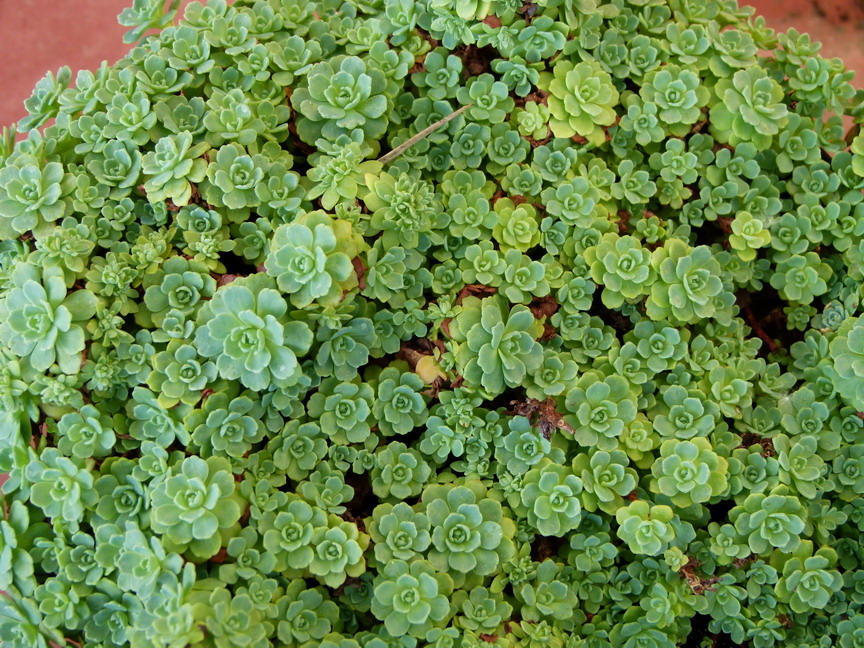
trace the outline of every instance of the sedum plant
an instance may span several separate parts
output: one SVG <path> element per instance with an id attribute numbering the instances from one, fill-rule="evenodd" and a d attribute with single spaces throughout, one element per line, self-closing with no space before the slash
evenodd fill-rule
<path id="1" fill-rule="evenodd" d="M 199 0 L 181 6 L 179 0 L 136 0 L 120 16 L 131 50 L 120 62 L 90 71 L 48 73 L 25 103 L 26 117 L 0 137 L 0 622 L 0 644 L 21 648 L 73 645 L 100 648 L 655 648 L 722 646 L 819 648 L 864 646 L 864 134 L 864 97 L 841 60 L 822 57 L 819 43 L 794 30 L 779 34 L 734 0 Z"/>
<path id="2" fill-rule="evenodd" d="M 162 543 L 168 549 L 180 553 L 185 550 L 197 559 L 207 559 L 219 551 L 221 541 L 218 531 L 237 523 L 240 513 L 238 502 L 232 498 L 235 488 L 229 472 L 225 468 L 227 461 L 216 456 L 205 461 L 193 455 L 179 462 L 174 470 L 153 490 L 151 522 L 154 530 L 163 535 Z"/>

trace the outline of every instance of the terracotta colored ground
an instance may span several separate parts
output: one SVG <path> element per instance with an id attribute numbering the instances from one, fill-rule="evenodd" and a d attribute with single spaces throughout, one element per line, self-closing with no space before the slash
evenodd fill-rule
<path id="1" fill-rule="evenodd" d="M 793 27 L 800 32 L 808 32 L 814 40 L 823 42 L 823 55 L 830 57 L 836 56 L 842 58 L 849 68 L 857 72 L 856 86 L 864 86 L 864 0 L 752 0 L 748 3 L 757 8 L 757 13 L 764 15 L 769 25 L 780 32 Z"/>
<path id="2" fill-rule="evenodd" d="M 94 68 L 104 59 L 112 63 L 122 56 L 128 48 L 120 40 L 125 29 L 116 24 L 116 15 L 132 0 L 64 0 L 0 0 L 0 78 L 3 84 L 0 99 L 0 125 L 11 123 L 23 116 L 23 100 L 28 97 L 35 82 L 49 70 L 54 70 L 65 64 L 73 69 Z M 825 55 L 843 57 L 851 69 L 860 71 L 859 85 L 864 77 L 864 0 L 750 0 L 773 28 L 784 30 L 793 26 L 823 42 Z"/>
<path id="3" fill-rule="evenodd" d="M 0 126 L 14 122 L 24 116 L 23 101 L 30 95 L 34 85 L 48 71 L 54 71 L 66 64 L 73 70 L 73 79 L 79 69 L 94 69 L 104 60 L 113 63 L 128 51 L 129 46 L 122 43 L 122 36 L 127 29 L 117 24 L 117 16 L 121 10 L 132 4 L 132 0 L 0 0 L 0 90 Z"/>

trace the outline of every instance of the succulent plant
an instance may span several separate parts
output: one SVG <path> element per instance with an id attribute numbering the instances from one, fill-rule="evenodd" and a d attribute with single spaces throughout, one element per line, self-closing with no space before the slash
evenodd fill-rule
<path id="1" fill-rule="evenodd" d="M 372 489 L 381 498 L 392 497 L 399 499 L 415 496 L 421 492 L 423 486 L 431 473 L 431 469 L 417 450 L 410 449 L 400 442 L 394 442 L 389 444 L 375 456 L 374 466 L 372 470 Z"/>
<path id="2" fill-rule="evenodd" d="M 791 609 L 799 613 L 812 609 L 820 609 L 826 607 L 831 596 L 841 588 L 842 578 L 837 570 L 832 569 L 837 559 L 837 554 L 831 548 L 825 547 L 815 551 L 811 541 L 801 544 L 800 549 L 786 559 L 782 567 L 781 575 L 774 589 L 779 600 L 788 602 Z"/>
<path id="3" fill-rule="evenodd" d="M 585 260 L 589 265 L 592 279 L 600 285 L 604 286 L 601 296 L 605 305 L 612 308 L 620 307 L 625 300 L 632 300 L 646 293 L 646 289 L 656 280 L 656 272 L 652 266 L 650 251 L 643 249 L 637 238 L 630 236 L 620 237 L 612 233 L 606 233 L 596 246 L 589 247 L 585 252 Z"/>
<path id="4" fill-rule="evenodd" d="M 262 531 L 263 546 L 276 558 L 276 564 L 284 571 L 285 567 L 293 569 L 306 569 L 314 558 L 311 543 L 313 531 L 317 528 L 326 526 L 327 520 L 326 514 L 322 510 L 312 506 L 297 496 L 288 498 L 278 512 L 269 512 L 263 516 L 259 527 Z"/>
<path id="5" fill-rule="evenodd" d="M 270 384 L 290 385 L 298 380 L 300 371 L 297 355 L 307 352 L 312 342 L 312 333 L 304 322 L 286 320 L 287 304 L 279 292 L 261 274 L 249 279 L 248 285 L 233 283 L 217 291 L 212 299 L 199 313 L 200 326 L 196 332 L 196 346 L 204 357 L 216 357 L 219 375 L 227 379 L 239 379 L 247 388 L 262 390 Z"/>
<path id="6" fill-rule="evenodd" d="M 274 233 L 270 252 L 265 263 L 268 273 L 275 277 L 280 290 L 290 295 L 291 304 L 300 308 L 305 307 L 316 301 L 325 305 L 338 300 L 343 291 L 352 287 L 349 278 L 356 278 L 351 263 L 352 236 L 350 224 L 343 221 L 334 221 L 323 214 L 313 214 L 303 222 L 296 222 L 278 227 Z"/>
<path id="7" fill-rule="evenodd" d="M 547 460 L 526 473 L 522 481 L 521 503 L 527 510 L 528 521 L 543 535 L 559 536 L 577 527 L 580 521 L 581 503 L 579 496 L 583 487 L 582 481 L 565 467 Z"/>
<path id="8" fill-rule="evenodd" d="M 500 562 L 506 561 L 514 552 L 511 538 L 515 530 L 514 522 L 505 516 L 500 502 L 487 498 L 486 488 L 478 481 L 470 481 L 464 486 L 449 487 L 443 486 L 431 486 L 424 490 L 422 502 L 431 527 L 431 546 L 428 553 L 428 560 L 439 571 L 453 573 L 454 582 L 460 583 L 467 574 L 484 576 L 495 572 Z"/>
<path id="9" fill-rule="evenodd" d="M 536 368 L 540 359 L 536 354 L 539 346 L 535 339 L 539 324 L 530 311 L 523 306 L 515 306 L 507 312 L 505 304 L 496 297 L 483 299 L 471 298 L 465 302 L 461 313 L 453 322 L 453 338 L 459 343 L 456 353 L 457 361 L 468 379 L 479 384 L 491 394 L 501 393 L 505 387 L 519 385 L 529 370 Z"/>
<path id="10" fill-rule="evenodd" d="M 772 546 L 788 553 L 794 551 L 801 542 L 800 535 L 804 529 L 804 507 L 797 499 L 780 491 L 776 494 L 752 494 L 730 513 L 730 518 L 735 525 L 735 530 L 747 539 L 750 550 L 757 554 L 767 554 Z"/>
<path id="11" fill-rule="evenodd" d="M 172 470 L 170 475 L 153 490 L 151 497 L 153 511 L 151 521 L 153 531 L 162 535 L 162 541 L 169 551 L 187 552 L 199 560 L 205 560 L 216 554 L 220 550 L 221 540 L 218 531 L 229 527 L 236 523 L 240 516 L 240 506 L 234 496 L 235 486 L 226 467 L 230 464 L 224 458 L 214 457 L 204 460 L 193 456 L 185 459 Z"/>
<path id="12" fill-rule="evenodd" d="M 200 400 L 206 387 L 216 379 L 218 367 L 212 362 L 203 360 L 193 345 L 184 343 L 179 340 L 171 340 L 166 349 L 157 353 L 153 360 L 153 368 L 147 379 L 148 386 L 158 394 L 157 403 L 162 409 L 170 409 L 178 404 L 193 405 Z"/>
<path id="13" fill-rule="evenodd" d="M 394 505 L 385 503 L 376 507 L 373 513 L 369 531 L 372 539 L 375 543 L 375 557 L 382 565 L 394 560 L 410 561 L 427 550 L 431 543 L 430 522 L 425 513 L 416 512 L 406 502 L 400 502 Z"/>
<path id="14" fill-rule="evenodd" d="M 67 293 L 62 271 L 54 266 L 42 269 L 30 264 L 17 264 L 12 279 L 13 285 L 0 302 L 0 312 L 3 322 L 0 328 L 0 341 L 20 357 L 27 358 L 33 368 L 41 371 L 48 370 L 56 361 L 62 372 L 76 374 L 80 368 L 81 353 L 85 347 L 85 332 L 82 324 L 95 314 L 97 299 L 89 290 L 78 290 Z"/>
<path id="15" fill-rule="evenodd" d="M 70 412 L 64 415 L 58 422 L 58 433 L 59 439 L 57 446 L 65 455 L 80 459 L 84 459 L 95 456 L 100 457 L 109 454 L 114 445 L 116 439 L 113 429 L 113 422 L 109 417 L 102 415 L 93 405 L 86 405 L 78 412 Z"/>
<path id="16" fill-rule="evenodd" d="M 169 199 L 177 206 L 187 205 L 191 199 L 192 183 L 201 182 L 206 176 L 207 164 L 202 156 L 211 147 L 206 142 L 192 145 L 193 137 L 187 130 L 177 134 L 162 138 L 156 143 L 154 151 L 145 155 L 142 160 L 142 171 L 147 177 L 144 187 L 150 201 L 159 202 Z"/>
<path id="17" fill-rule="evenodd" d="M 322 382 L 319 391 L 312 395 L 308 404 L 308 415 L 318 418 L 323 426 L 330 431 L 331 440 L 344 444 L 362 442 L 371 434 L 370 423 L 375 420 L 371 418 L 374 393 L 371 387 L 367 383 L 340 382 L 332 377 Z"/>
<path id="18" fill-rule="evenodd" d="M 574 473 L 581 478 L 583 489 L 581 500 L 586 510 L 593 511 L 598 508 L 611 514 L 623 505 L 623 498 L 627 496 L 636 488 L 636 475 L 634 470 L 628 467 L 629 461 L 626 453 L 620 450 L 609 452 L 597 450 L 587 454 L 581 453 L 574 458 L 572 465 Z"/>
<path id="19" fill-rule="evenodd" d="M 796 31 L 778 32 L 734 0 L 542 0 L 234 0 L 133 0 L 120 17 L 131 52 L 117 63 L 76 73 L 64 67 L 38 81 L 18 124 L 0 134 L 0 529 L 0 635 L 4 646 L 284 648 L 666 648 L 703 642 L 758 648 L 864 646 L 864 504 L 864 331 L 860 285 L 864 282 L 864 95 L 841 60 L 825 58 L 819 43 Z"/>
<path id="20" fill-rule="evenodd" d="M 428 413 L 422 391 L 426 385 L 419 376 L 410 372 L 403 373 L 393 366 L 382 371 L 379 377 L 376 399 L 372 411 L 379 424 L 379 428 L 385 435 L 403 435 L 425 422 Z"/>
<path id="21" fill-rule="evenodd" d="M 211 394 L 205 399 L 202 407 L 190 413 L 184 420 L 185 425 L 192 431 L 191 440 L 200 450 L 200 454 L 205 457 L 212 455 L 240 458 L 249 451 L 251 447 L 263 438 L 265 431 L 264 425 L 260 418 L 262 411 L 260 404 L 247 393 L 237 395 L 227 391 Z"/>
<path id="22" fill-rule="evenodd" d="M 573 431 L 574 439 L 583 446 L 596 446 L 602 449 L 615 450 L 617 439 L 628 425 L 636 418 L 636 407 L 634 395 L 627 380 L 617 375 L 605 377 L 595 372 L 582 375 L 567 393 L 565 399 L 565 409 L 572 414 L 564 416 Z"/>
<path id="23" fill-rule="evenodd" d="M 853 406 L 859 408 L 864 404 L 864 392 L 861 388 L 860 376 L 864 375 L 864 325 L 859 318 L 849 318 L 842 324 L 835 337 L 830 344 L 830 351 L 835 371 L 832 375 L 832 381 L 839 393 Z"/>
<path id="24" fill-rule="evenodd" d="M 313 554 L 308 570 L 324 584 L 330 587 L 338 587 L 349 577 L 357 577 L 365 571 L 364 551 L 369 543 L 369 536 L 359 532 L 356 524 L 345 522 L 331 514 L 327 526 L 314 528 L 310 542 L 313 547 Z"/>
<path id="25" fill-rule="evenodd" d="M 447 620 L 451 613 L 448 597 L 454 587 L 448 575 L 439 573 L 426 561 L 418 560 L 408 563 L 396 559 L 384 567 L 374 584 L 374 594 L 372 600 L 372 612 L 379 620 L 383 621 L 388 632 L 395 636 L 423 636 L 431 629 Z"/>
<path id="26" fill-rule="evenodd" d="M 625 507 L 619 509 L 616 513 L 616 519 L 619 525 L 618 530 L 618 536 L 626 542 L 630 551 L 637 554 L 656 555 L 662 552 L 675 538 L 675 532 L 672 523 L 675 514 L 672 508 L 664 505 L 653 505 L 643 500 L 635 500 Z"/>
<path id="27" fill-rule="evenodd" d="M 202 301 L 212 297 L 216 290 L 216 281 L 209 275 L 209 269 L 205 264 L 180 257 L 172 257 L 167 259 L 158 272 L 147 275 L 142 283 L 145 289 L 144 303 L 152 318 L 154 324 L 161 325 L 169 313 L 178 313 L 188 317 L 194 314 L 202 304 Z M 140 311 L 140 316 L 144 317 L 145 311 Z"/>
<path id="28" fill-rule="evenodd" d="M 27 465 L 25 476 L 31 486 L 31 495 L 32 503 L 41 508 L 48 518 L 58 518 L 69 524 L 71 529 L 75 529 L 83 517 L 85 507 L 95 505 L 97 497 L 93 487 L 93 474 L 86 468 L 78 465 L 55 448 L 46 448 L 36 461 Z"/>
<path id="29" fill-rule="evenodd" d="M 615 119 L 615 112 L 613 108 L 620 96 L 609 75 L 600 65 L 587 62 L 573 63 L 563 60 L 555 64 L 551 71 L 541 74 L 539 86 L 550 93 L 549 109 L 551 114 L 550 125 L 555 136 L 564 138 L 579 135 L 596 144 L 602 141 L 604 135 L 601 127 L 611 125 Z"/>
<path id="30" fill-rule="evenodd" d="M 786 105 L 782 103 L 783 91 L 779 84 L 760 69 L 753 67 L 736 71 L 730 79 L 722 79 L 718 82 L 716 91 L 721 101 L 711 108 L 712 134 L 717 138 L 734 146 L 741 142 L 751 141 L 760 151 L 770 147 L 772 136 L 777 134 L 788 121 Z"/>
<path id="31" fill-rule="evenodd" d="M 722 493 L 727 488 L 726 473 L 728 462 L 713 451 L 710 442 L 703 437 L 697 437 L 690 440 L 665 440 L 660 448 L 660 455 L 652 467 L 653 480 L 652 489 L 668 497 L 677 506 L 686 507 L 696 503 L 702 503 Z"/>
<path id="32" fill-rule="evenodd" d="M 368 139 L 375 139 L 385 133 L 387 121 L 384 114 L 388 108 L 388 98 L 384 91 L 386 87 L 384 74 L 376 68 L 368 68 L 363 59 L 355 56 L 348 56 L 333 62 L 325 61 L 315 64 L 306 75 L 308 86 L 300 88 L 292 96 L 292 104 L 303 116 L 298 128 L 302 138 L 311 144 L 321 136 L 332 141 L 339 136 L 359 127 Z"/>

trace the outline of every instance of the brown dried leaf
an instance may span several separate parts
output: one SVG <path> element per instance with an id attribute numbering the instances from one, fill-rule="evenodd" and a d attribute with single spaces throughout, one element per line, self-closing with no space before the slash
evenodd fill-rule
<path id="1" fill-rule="evenodd" d="M 512 409 L 511 413 L 528 418 L 546 439 L 550 439 L 555 430 L 559 429 L 573 434 L 574 430 L 564 419 L 562 414 L 557 411 L 554 399 L 550 397 L 544 401 L 531 398 L 511 402 Z"/>
<path id="2" fill-rule="evenodd" d="M 227 285 L 231 283 L 235 280 L 241 277 L 240 275 L 229 274 L 217 275 L 217 286 L 223 286 Z"/>
<path id="3" fill-rule="evenodd" d="M 553 296 L 547 295 L 546 297 L 534 299 L 529 306 L 529 311 L 530 309 L 536 319 L 549 318 L 556 313 L 559 307 L 559 304 Z"/>
<path id="4" fill-rule="evenodd" d="M 362 260 L 359 256 L 352 258 L 352 264 L 358 280 L 358 285 L 360 292 L 366 289 L 365 275 L 366 269 L 365 265 Z"/>
<path id="5" fill-rule="evenodd" d="M 469 296 L 473 296 L 481 298 L 495 294 L 497 292 L 496 288 L 479 284 L 472 284 L 464 287 L 459 293 L 457 297 L 456 303 L 461 304 L 464 299 Z"/>

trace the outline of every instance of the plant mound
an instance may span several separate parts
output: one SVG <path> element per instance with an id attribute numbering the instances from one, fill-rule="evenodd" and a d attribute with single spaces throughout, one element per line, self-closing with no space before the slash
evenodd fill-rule
<path id="1" fill-rule="evenodd" d="M 857 134 L 864 104 L 841 60 L 824 60 L 806 34 L 776 34 L 731 0 L 246 0 L 191 3 L 178 26 L 171 25 L 177 2 L 138 0 L 119 17 L 137 44 L 121 62 L 72 77 L 68 67 L 39 81 L 22 120 L 0 145 L 0 471 L 8 474 L 0 536 L 0 635 L 4 647 L 45 648 L 52 643 L 93 648 L 653 648 L 727 646 L 819 648 L 864 646 L 864 316 L 864 136 Z"/>

